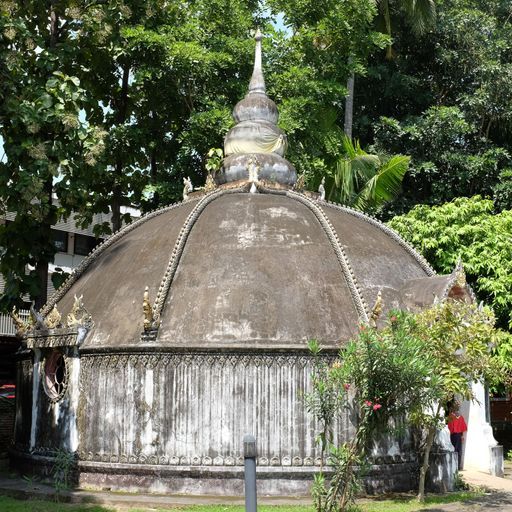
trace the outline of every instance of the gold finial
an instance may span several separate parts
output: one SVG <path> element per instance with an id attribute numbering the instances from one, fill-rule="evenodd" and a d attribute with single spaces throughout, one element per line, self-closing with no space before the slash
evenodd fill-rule
<path id="1" fill-rule="evenodd" d="M 460 258 L 459 258 L 457 262 L 456 266 L 454 270 L 455 278 L 455 284 L 461 288 L 463 288 L 467 285 L 465 270 L 464 270 L 462 262 Z"/>
<path id="2" fill-rule="evenodd" d="M 376 323 L 382 312 L 383 308 L 383 304 L 381 290 L 379 290 L 374 306 L 373 306 L 370 318 L 370 326 L 375 328 L 376 327 Z"/>
<path id="3" fill-rule="evenodd" d="M 211 173 L 208 173 L 205 184 L 204 189 L 207 193 L 212 191 L 216 189 L 217 188 L 217 184 L 215 182 L 213 177 Z"/>
<path id="4" fill-rule="evenodd" d="M 149 295 L 149 287 L 146 285 L 143 297 L 143 304 L 144 322 L 143 320 L 144 331 L 148 331 L 152 328 L 154 321 L 153 313 L 153 309 L 150 302 Z"/>
<path id="5" fill-rule="evenodd" d="M 54 329 L 60 326 L 61 322 L 61 315 L 57 308 L 56 304 L 55 304 L 50 312 L 47 316 L 44 321 L 45 325 L 50 329 Z"/>

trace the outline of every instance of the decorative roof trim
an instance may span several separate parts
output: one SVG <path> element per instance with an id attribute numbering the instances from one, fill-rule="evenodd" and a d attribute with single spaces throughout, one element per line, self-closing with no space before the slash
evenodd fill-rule
<path id="1" fill-rule="evenodd" d="M 417 261 L 425 272 L 430 277 L 436 275 L 435 271 L 426 260 L 412 245 L 407 242 L 394 230 L 377 219 L 352 208 L 327 201 L 322 201 L 322 203 L 329 207 L 339 210 L 356 217 L 378 228 L 397 242 Z"/>
<path id="2" fill-rule="evenodd" d="M 443 292 L 440 298 L 443 301 L 447 300 L 452 289 L 456 286 L 465 289 L 468 293 L 472 301 L 475 303 L 477 302 L 476 296 L 471 286 L 467 283 L 466 278 L 465 271 L 460 257 L 451 274 L 448 275 L 448 280 L 443 290 Z"/>
<path id="3" fill-rule="evenodd" d="M 217 189 L 203 196 L 189 214 L 177 238 L 162 280 L 157 293 L 153 307 L 153 315 L 155 328 L 158 328 L 162 311 L 182 255 L 189 235 L 198 218 L 207 206 L 212 202 L 223 195 L 245 191 L 246 187 L 239 187 L 231 189 Z"/>
<path id="4" fill-rule="evenodd" d="M 182 201 L 163 208 L 149 212 L 137 220 L 125 226 L 106 239 L 92 250 L 89 254 L 74 270 L 59 288 L 54 292 L 40 312 L 44 318 L 62 298 L 85 271 L 104 251 L 124 236 L 147 221 L 151 219 L 178 207 L 184 204 Z M 187 203 L 191 203 L 190 199 Z"/>
<path id="5" fill-rule="evenodd" d="M 353 303 L 361 321 L 365 323 L 369 323 L 369 310 L 348 258 L 341 244 L 338 236 L 335 230 L 327 216 L 319 206 L 310 198 L 303 194 L 289 190 L 285 191 L 280 191 L 259 186 L 258 189 L 265 193 L 281 195 L 285 195 L 303 204 L 314 214 L 324 231 L 336 255 L 350 292 Z"/>

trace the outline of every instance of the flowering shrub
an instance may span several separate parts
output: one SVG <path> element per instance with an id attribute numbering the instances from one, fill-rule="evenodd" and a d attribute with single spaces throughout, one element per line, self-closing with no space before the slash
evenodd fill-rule
<path id="1" fill-rule="evenodd" d="M 308 409 L 316 416 L 323 428 L 318 437 L 323 453 L 328 455 L 334 475 L 328 482 L 321 473 L 314 479 L 313 496 L 316 508 L 319 512 L 344 511 L 350 507 L 358 487 L 358 481 L 368 460 L 371 445 L 381 434 L 395 429 L 394 425 L 406 423 L 413 424 L 424 430 L 426 440 L 422 448 L 423 461 L 420 470 L 419 500 L 423 500 L 425 479 L 430 451 L 436 430 L 444 422 L 443 405 L 455 395 L 471 400 L 471 382 L 482 379 L 503 378 L 503 366 L 494 352 L 504 336 L 494 328 L 494 316 L 489 309 L 462 302 L 446 301 L 435 305 L 416 315 L 396 311 L 391 313 L 382 329 L 362 324 L 357 337 L 340 350 L 338 358 L 331 364 L 321 357 L 321 347 L 316 340 L 310 341 L 310 349 L 317 357 L 312 379 L 313 389 L 307 400 Z M 333 421 L 344 409 L 349 409 L 355 419 L 355 433 L 352 439 L 339 445 L 332 432 Z"/>
<path id="2" fill-rule="evenodd" d="M 322 473 L 316 477 L 313 492 L 316 510 L 321 511 L 348 510 L 359 487 L 359 480 L 368 462 L 369 453 L 373 439 L 390 430 L 410 411 L 420 410 L 425 402 L 435 399 L 437 395 L 436 377 L 430 377 L 434 365 L 433 361 L 425 352 L 425 340 L 417 335 L 414 316 L 394 311 L 381 331 L 366 325 L 360 325 L 358 336 L 341 349 L 338 358 L 330 365 L 321 356 L 321 348 L 316 340 L 310 341 L 310 350 L 317 356 L 313 379 L 313 391 L 307 398 L 308 407 L 320 421 L 322 429 L 318 437 L 324 453 L 328 456 L 334 475 L 328 483 Z M 340 446 L 333 437 L 332 428 L 333 421 L 345 409 L 349 409 L 356 419 L 354 438 Z"/>

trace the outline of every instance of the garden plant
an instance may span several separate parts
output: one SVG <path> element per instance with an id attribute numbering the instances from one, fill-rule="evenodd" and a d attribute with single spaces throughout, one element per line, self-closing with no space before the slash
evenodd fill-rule
<path id="1" fill-rule="evenodd" d="M 408 427 L 416 427 L 420 432 L 424 441 L 419 445 L 420 475 L 418 498 L 422 502 L 425 497 L 425 483 L 430 452 L 436 431 L 444 425 L 444 404 L 456 395 L 465 399 L 472 399 L 471 383 L 484 378 L 493 379 L 501 375 L 500 360 L 493 355 L 502 335 L 494 326 L 494 318 L 490 309 L 451 300 L 434 305 L 420 314 L 392 311 L 382 326 L 361 324 L 358 336 L 341 349 L 337 360 L 323 355 L 320 345 L 316 340 L 311 341 L 309 346 L 316 359 L 313 375 L 313 390 L 307 398 L 309 410 L 314 413 L 322 428 L 318 436 L 324 457 L 323 461 L 330 470 L 329 478 L 323 469 L 316 475 L 313 490 L 314 505 L 317 511 L 350 511 L 372 453 L 383 434 L 402 435 Z M 348 411 L 354 422 L 354 431 L 350 439 L 340 443 L 333 433 L 336 419 Z M 374 307 L 374 321 L 379 314 Z"/>

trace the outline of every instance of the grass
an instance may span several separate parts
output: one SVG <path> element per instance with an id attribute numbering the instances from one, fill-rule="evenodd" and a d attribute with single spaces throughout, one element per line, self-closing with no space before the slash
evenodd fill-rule
<path id="1" fill-rule="evenodd" d="M 458 492 L 442 495 L 428 496 L 424 504 L 420 504 L 411 496 L 399 497 L 390 497 L 362 500 L 358 503 L 360 512 L 413 512 L 424 511 L 443 504 L 456 503 L 480 497 L 483 493 L 473 492 Z M 73 504 L 57 503 L 49 501 L 26 501 L 0 496 L 0 511 L 5 512 L 114 512 L 116 507 L 90 504 Z M 167 511 L 176 512 L 244 512 L 244 507 L 236 505 L 205 505 L 185 506 L 181 505 L 168 509 L 157 509 L 161 512 Z M 296 505 L 284 506 L 271 506 L 259 505 L 258 512 L 314 512 L 313 507 Z M 129 509 L 123 508 L 123 512 L 146 512 L 154 509 L 145 509 L 137 508 Z"/>

